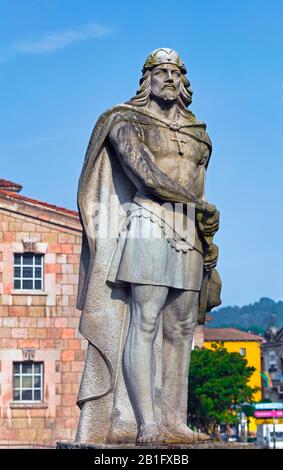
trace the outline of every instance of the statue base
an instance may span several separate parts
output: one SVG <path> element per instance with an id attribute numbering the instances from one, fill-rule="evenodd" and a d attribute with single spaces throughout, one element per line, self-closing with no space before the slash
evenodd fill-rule
<path id="1" fill-rule="evenodd" d="M 140 446 L 132 444 L 116 444 L 111 445 L 99 444 L 93 444 L 74 442 L 59 441 L 56 445 L 56 449 L 85 449 L 102 450 L 121 449 L 119 450 L 128 449 L 135 449 L 139 450 L 146 449 L 161 449 L 165 450 L 184 449 L 256 449 L 256 445 L 251 443 L 237 442 L 230 443 L 226 443 L 214 440 L 202 442 L 194 442 L 186 444 L 160 444 L 149 446 L 151 445 L 144 445 Z"/>

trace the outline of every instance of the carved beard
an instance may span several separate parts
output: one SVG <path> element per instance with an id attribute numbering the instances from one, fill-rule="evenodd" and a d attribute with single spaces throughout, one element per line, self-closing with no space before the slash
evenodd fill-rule
<path id="1" fill-rule="evenodd" d="M 179 93 L 175 86 L 176 85 L 170 84 L 164 84 L 161 89 L 153 91 L 151 88 L 151 93 L 152 97 L 157 98 L 157 99 L 162 101 L 169 102 L 175 101 L 179 98 Z"/>

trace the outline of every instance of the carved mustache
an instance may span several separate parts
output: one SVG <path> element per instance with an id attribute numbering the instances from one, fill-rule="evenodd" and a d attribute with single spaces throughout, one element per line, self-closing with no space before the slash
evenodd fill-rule
<path id="1" fill-rule="evenodd" d="M 167 88 L 171 88 L 175 90 L 176 90 L 176 89 L 175 85 L 171 84 L 167 84 L 163 85 L 162 89 Z"/>

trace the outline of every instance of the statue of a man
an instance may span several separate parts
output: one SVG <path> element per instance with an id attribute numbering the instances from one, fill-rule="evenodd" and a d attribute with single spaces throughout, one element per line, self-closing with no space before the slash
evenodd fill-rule
<path id="1" fill-rule="evenodd" d="M 176 440 L 182 442 L 203 437 L 190 430 L 186 423 L 188 383 L 188 365 L 196 323 L 206 311 L 219 304 L 218 293 L 220 281 L 215 269 L 218 251 L 212 240 L 219 226 L 219 211 L 204 199 L 205 174 L 211 152 L 211 143 L 204 123 L 198 121 L 187 108 L 191 101 L 192 94 L 186 74 L 186 68 L 179 55 L 171 49 L 158 49 L 153 51 L 145 62 L 138 92 L 128 103 L 113 108 L 101 116 L 92 134 L 79 184 L 78 203 L 83 229 L 83 243 L 81 261 L 78 306 L 83 311 L 79 331 L 90 341 L 78 401 L 81 411 L 77 440 L 88 442 L 130 441 L 130 413 L 135 417 L 138 443 L 144 444 Z M 105 227 L 113 222 L 113 215 L 107 217 L 101 208 L 109 207 L 115 195 L 120 233 L 115 237 L 98 234 L 98 228 Z M 113 428 L 120 421 L 120 439 Z M 156 361 L 155 352 L 158 341 L 160 357 Z"/>

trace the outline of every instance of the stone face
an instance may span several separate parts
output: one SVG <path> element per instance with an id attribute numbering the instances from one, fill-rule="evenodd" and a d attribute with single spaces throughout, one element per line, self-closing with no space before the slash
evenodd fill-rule
<path id="1" fill-rule="evenodd" d="M 57 439 L 74 439 L 79 411 L 76 402 L 81 373 L 84 363 L 86 342 L 81 337 L 74 339 L 78 329 L 79 313 L 75 307 L 73 298 L 77 288 L 77 277 L 73 274 L 62 275 L 62 266 L 68 273 L 73 273 L 74 265 L 78 266 L 77 254 L 81 243 L 81 227 L 76 213 L 67 210 L 63 211 L 39 204 L 20 195 L 14 196 L 11 191 L 8 195 L 0 190 L 0 221 L 1 225 L 0 240 L 0 279 L 1 296 L 0 317 L 2 323 L 0 330 L 0 382 L 1 386 L 0 399 L 0 446 L 14 445 L 55 446 Z M 24 361 L 24 354 L 27 349 L 33 350 L 34 360 L 44 363 L 44 398 L 42 403 L 31 403 L 13 402 L 13 361 Z M 44 254 L 44 292 L 20 292 L 13 289 L 13 255 L 24 250 L 23 240 L 27 242 L 37 240 L 32 249 Z"/>
<path id="2" fill-rule="evenodd" d="M 211 144 L 204 123 L 198 121 L 188 109 L 192 95 L 184 63 L 175 51 L 165 48 L 154 51 L 145 62 L 138 92 L 128 103 L 113 108 L 101 116 L 92 134 L 79 183 L 78 202 L 84 233 L 79 284 L 78 306 L 83 311 L 79 331 L 90 341 L 78 400 L 81 410 L 77 438 L 79 442 L 104 443 L 138 442 L 142 444 L 156 443 L 168 438 L 191 440 L 197 436 L 186 426 L 187 409 L 188 366 L 194 333 L 198 321 L 204 323 L 206 312 L 220 303 L 220 278 L 215 270 L 218 254 L 213 238 L 219 226 L 219 213 L 214 205 L 207 203 L 204 197 L 205 175 L 211 153 Z"/>

